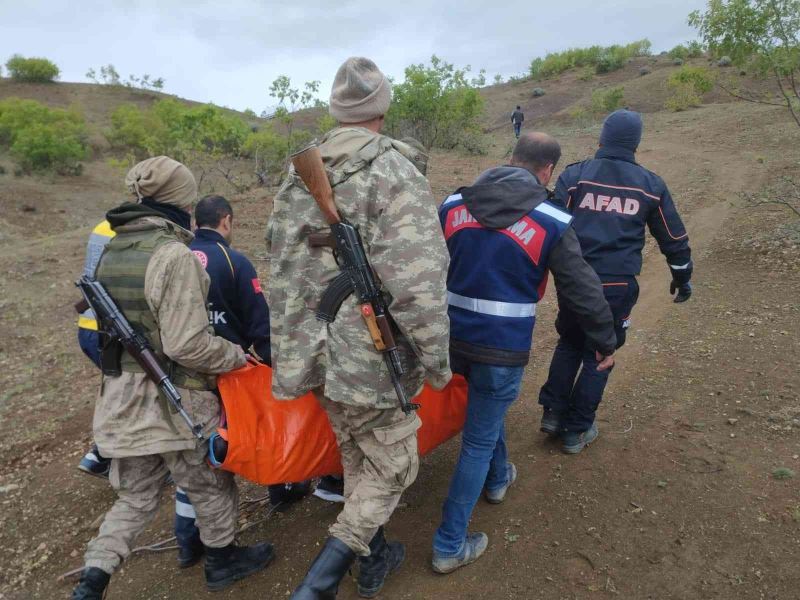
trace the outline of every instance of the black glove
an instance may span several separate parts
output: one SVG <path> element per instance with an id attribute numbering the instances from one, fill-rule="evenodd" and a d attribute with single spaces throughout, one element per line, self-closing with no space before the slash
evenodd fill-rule
<path id="1" fill-rule="evenodd" d="M 675 294 L 676 290 L 678 292 L 674 299 L 674 303 L 681 303 L 686 301 L 692 296 L 692 287 L 690 282 L 680 283 L 677 282 L 673 279 L 670 285 L 670 295 Z"/>

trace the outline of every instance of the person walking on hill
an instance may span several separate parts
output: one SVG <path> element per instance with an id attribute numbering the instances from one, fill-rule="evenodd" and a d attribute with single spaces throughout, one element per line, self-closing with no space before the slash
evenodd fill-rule
<path id="1" fill-rule="evenodd" d="M 94 438 L 103 455 L 112 459 L 109 478 L 118 498 L 102 522 L 98 536 L 89 542 L 79 584 L 73 591 L 72 600 L 101 600 L 113 573 L 130 553 L 133 541 L 157 513 L 162 486 L 169 476 L 191 496 L 207 557 L 205 567 L 207 588 L 217 591 L 265 567 L 275 557 L 271 543 L 239 548 L 234 542 L 238 507 L 238 492 L 232 473 L 212 470 L 206 463 L 207 443 L 198 441 L 177 413 L 173 413 L 157 387 L 128 352 L 119 347 L 119 361 L 104 374 L 94 413 Z M 186 413 L 200 426 L 205 439 L 217 426 L 220 414 L 219 400 L 214 391 L 214 376 L 245 365 L 246 357 L 241 347 L 213 334 L 206 307 L 209 277 L 188 247 L 191 207 L 197 196 L 197 187 L 191 172 L 180 163 L 162 155 L 137 164 L 126 176 L 126 183 L 135 199 L 107 212 L 107 220 L 116 234 L 106 246 L 95 275 L 133 327 L 148 339 L 180 393 Z"/>
<path id="2" fill-rule="evenodd" d="M 641 271 L 646 226 L 656 239 L 671 272 L 670 293 L 675 295 L 674 302 L 685 302 L 692 295 L 691 280 L 693 269 L 688 235 L 663 179 L 636 163 L 635 154 L 641 140 L 643 127 L 641 114 L 627 110 L 618 110 L 608 116 L 604 122 L 595 158 L 567 166 L 559 178 L 555 190 L 556 197 L 574 217 L 573 225 L 586 261 L 600 277 L 606 298 L 614 315 L 618 348 L 624 345 L 632 311 L 640 293 L 636 277 Z M 548 378 L 539 395 L 539 402 L 543 407 L 541 430 L 546 433 L 561 436 L 565 453 L 579 453 L 599 435 L 595 416 L 611 371 L 598 371 L 596 358 L 586 344 L 587 332 L 575 319 L 572 308 L 560 302 L 556 326 L 560 336 L 552 359 Z"/>
<path id="3" fill-rule="evenodd" d="M 78 316 L 78 340 L 80 348 L 89 359 L 99 368 L 101 367 L 100 340 L 99 327 L 93 310 L 89 306 Z M 94 279 L 96 269 L 105 247 L 115 234 L 107 220 L 104 220 L 94 227 L 87 243 L 83 274 Z M 89 450 L 79 462 L 78 469 L 85 473 L 101 478 L 107 478 L 110 468 L 111 461 L 101 455 L 97 445 L 93 443 Z"/>
<path id="4" fill-rule="evenodd" d="M 511 117 L 511 121 L 514 129 L 515 137 L 519 140 L 521 133 L 521 128 L 524 121 L 524 114 L 522 111 L 520 106 L 518 105 L 512 113 Z"/>
<path id="5" fill-rule="evenodd" d="M 495 167 L 481 174 L 472 186 L 461 188 L 442 203 L 439 214 L 451 258 L 447 284 L 451 331 L 450 346 L 452 370 L 465 376 L 468 383 L 468 405 L 460 455 L 442 511 L 442 520 L 433 540 L 433 570 L 447 574 L 478 559 L 487 547 L 488 537 L 482 533 L 468 533 L 467 528 L 474 507 L 482 491 L 489 503 L 501 503 L 517 476 L 516 466 L 507 460 L 504 426 L 505 413 L 518 396 L 525 367 L 529 361 L 537 304 L 544 294 L 549 272 L 553 274 L 559 301 L 569 308 L 587 333 L 588 345 L 596 358 L 595 368 L 601 371 L 611 368 L 616 342 L 611 312 L 603 295 L 599 278 L 585 262 L 571 224 L 573 216 L 549 200 L 546 186 L 561 155 L 559 143 L 547 134 L 534 132 L 523 135 L 514 149 L 510 166 Z"/>
<path id="6" fill-rule="evenodd" d="M 345 299 L 333 323 L 323 324 L 314 315 L 326 287 L 340 272 L 331 248 L 309 247 L 310 234 L 330 231 L 317 203 L 293 169 L 275 199 L 266 238 L 270 263 L 269 303 L 272 319 L 273 394 L 276 398 L 291 399 L 313 390 L 326 412 L 337 439 L 344 469 L 345 503 L 322 548 L 291 599 L 298 600 L 335 598 L 341 580 L 357 557 L 359 562 L 358 591 L 362 597 L 375 597 L 389 574 L 403 562 L 406 550 L 400 542 L 387 543 L 383 528 L 396 508 L 404 490 L 415 480 L 419 466 L 416 432 L 421 423 L 417 415 L 403 413 L 382 354 L 376 350 L 354 294 Z M 419 394 L 426 379 L 439 390 L 451 379 L 447 343 L 449 330 L 445 303 L 446 245 L 437 224 L 433 197 L 427 180 L 403 152 L 418 152 L 379 133 L 391 100 L 391 84 L 374 62 L 366 58 L 348 58 L 335 75 L 330 100 L 330 112 L 340 125 L 324 136 L 319 147 L 341 217 L 358 228 L 369 261 L 387 299 L 396 328 L 395 337 L 405 371 L 401 384 L 409 398 Z"/>

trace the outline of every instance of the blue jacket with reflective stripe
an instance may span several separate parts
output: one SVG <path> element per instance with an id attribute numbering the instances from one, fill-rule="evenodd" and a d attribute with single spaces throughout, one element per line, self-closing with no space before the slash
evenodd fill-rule
<path id="1" fill-rule="evenodd" d="M 530 172 L 518 167 L 497 167 L 482 174 L 473 186 L 462 188 L 443 203 L 438 211 L 451 258 L 448 275 L 448 296 L 451 331 L 451 351 L 473 361 L 504 365 L 523 365 L 528 363 L 535 320 L 535 306 L 544 293 L 547 281 L 548 256 L 569 225 L 572 217 L 547 199 L 547 191 Z"/>
<path id="2" fill-rule="evenodd" d="M 208 300 L 210 321 L 217 335 L 239 345 L 247 352 L 252 346 L 260 358 L 266 363 L 270 364 L 270 334 L 268 306 L 261 289 L 257 274 L 251 262 L 243 255 L 230 247 L 222 235 L 212 229 L 200 228 L 195 231 L 195 238 L 190 244 L 190 248 L 204 266 L 210 277 Z"/>
<path id="3" fill-rule="evenodd" d="M 642 250 L 645 240 L 645 225 L 649 228 L 666 258 L 675 279 L 680 283 L 688 281 L 692 274 L 691 254 L 687 232 L 676 209 L 666 184 L 660 177 L 636 163 L 634 153 L 624 149 L 602 147 L 597 151 L 595 158 L 568 166 L 559 178 L 555 190 L 556 199 L 574 215 L 573 226 L 580 242 L 585 260 L 601 275 L 637 276 L 642 268 Z"/>

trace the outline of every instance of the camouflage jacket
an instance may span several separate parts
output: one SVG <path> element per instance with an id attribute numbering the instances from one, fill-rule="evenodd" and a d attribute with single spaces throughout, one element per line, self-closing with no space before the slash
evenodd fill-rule
<path id="1" fill-rule="evenodd" d="M 186 244 L 194 237 L 186 230 L 175 228 L 176 239 L 159 247 L 153 254 L 147 266 L 144 291 L 147 303 L 157 321 L 164 353 L 172 360 L 190 369 L 213 376 L 245 365 L 245 355 L 239 346 L 215 335 L 209 323 L 206 302 L 210 277 Z M 113 458 L 154 454 L 195 448 L 198 443 L 180 416 L 166 409 L 155 384 L 144 373 L 124 372 L 118 377 L 104 376 L 94 412 L 94 438 L 103 456 Z M 203 424 L 206 437 L 219 425 L 220 403 L 214 391 L 196 391 L 179 388 L 184 408 L 195 423 Z M 142 217 L 116 228 L 116 234 L 166 227 L 165 220 L 157 217 Z"/>
<path id="2" fill-rule="evenodd" d="M 450 378 L 448 347 L 449 329 L 446 300 L 446 279 L 449 256 L 437 219 L 435 203 L 428 182 L 406 157 L 396 149 L 391 139 L 362 128 L 340 127 L 327 134 L 319 145 L 340 214 L 359 229 L 370 262 L 389 301 L 389 309 L 399 330 L 397 341 L 406 374 L 403 383 L 409 397 L 418 394 L 426 377 L 434 387 L 442 388 Z M 309 248 L 307 241 L 309 234 L 329 230 L 315 201 L 292 169 L 276 197 L 266 236 L 270 267 L 269 304 L 272 316 L 273 392 L 276 398 L 290 399 L 324 385 L 327 398 L 339 403 L 386 408 L 396 406 L 397 400 L 384 360 L 374 347 L 353 295 L 346 299 L 332 325 L 317 321 L 315 313 L 324 290 L 340 272 L 330 248 Z"/>

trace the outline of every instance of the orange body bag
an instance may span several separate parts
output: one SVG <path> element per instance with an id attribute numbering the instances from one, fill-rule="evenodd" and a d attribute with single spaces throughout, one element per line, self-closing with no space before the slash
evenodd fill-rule
<path id="1" fill-rule="evenodd" d="M 267 485 L 288 482 L 297 482 L 329 474 L 342 474 L 342 468 L 337 443 L 326 414 L 311 392 L 294 400 L 277 400 L 272 397 L 271 388 L 272 370 L 267 365 L 248 365 L 241 369 L 219 376 L 218 383 L 227 419 L 227 430 L 223 436 L 228 442 L 227 455 L 221 467 L 257 483 Z M 426 385 L 421 394 L 414 400 L 422 405 L 418 412 L 423 425 L 417 432 L 420 455 L 428 453 L 461 431 L 465 420 L 467 400 L 467 385 L 462 376 L 455 376 L 443 391 L 434 391 Z"/>

